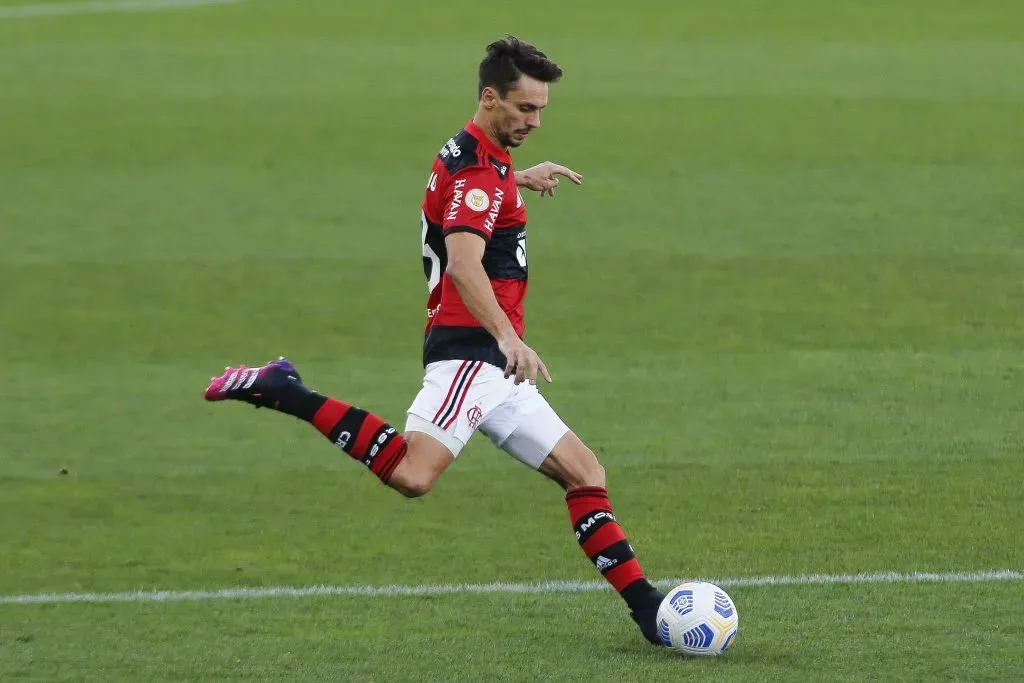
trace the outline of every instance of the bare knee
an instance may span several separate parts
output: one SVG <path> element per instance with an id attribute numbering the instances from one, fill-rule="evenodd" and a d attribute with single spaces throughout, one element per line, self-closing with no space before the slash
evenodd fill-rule
<path id="1" fill-rule="evenodd" d="M 584 444 L 570 431 L 556 446 L 540 467 L 540 471 L 560 485 L 566 491 L 584 487 L 606 487 L 606 473 L 593 451 Z"/>
<path id="2" fill-rule="evenodd" d="M 408 498 L 418 498 L 428 493 L 454 458 L 448 449 L 429 436 L 413 433 L 408 436 L 409 448 L 407 454 L 395 469 L 388 482 L 389 486 Z"/>
<path id="3" fill-rule="evenodd" d="M 436 475 L 428 469 L 416 467 L 414 463 L 405 459 L 396 469 L 391 478 L 386 484 L 408 498 L 418 498 L 428 493 L 433 487 L 437 479 Z"/>
<path id="4" fill-rule="evenodd" d="M 425 495 L 433 488 L 434 482 L 424 477 L 416 478 L 417 477 L 399 478 L 393 476 L 389 483 L 390 486 L 407 498 L 417 498 Z"/>
<path id="5" fill-rule="evenodd" d="M 584 487 L 595 487 L 606 488 L 606 475 L 605 468 L 600 464 L 595 455 L 587 449 L 589 455 L 578 472 L 574 472 L 572 476 L 566 481 L 566 490 Z"/>

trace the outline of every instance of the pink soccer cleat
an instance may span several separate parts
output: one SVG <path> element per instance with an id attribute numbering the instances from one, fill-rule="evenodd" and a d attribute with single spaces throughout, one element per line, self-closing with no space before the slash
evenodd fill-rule
<path id="1" fill-rule="evenodd" d="M 223 375 L 212 378 L 204 393 L 204 397 L 207 401 L 240 400 L 257 407 L 276 408 L 279 399 L 278 394 L 286 386 L 293 383 L 301 383 L 301 378 L 293 365 L 286 358 L 282 357 L 278 360 L 253 369 L 241 364 L 238 368 L 227 367 Z"/>

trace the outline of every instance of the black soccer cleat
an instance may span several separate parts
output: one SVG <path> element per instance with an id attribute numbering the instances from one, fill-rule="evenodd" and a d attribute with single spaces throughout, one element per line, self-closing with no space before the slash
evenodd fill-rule
<path id="1" fill-rule="evenodd" d="M 640 605 L 630 611 L 630 615 L 639 627 L 642 634 L 650 643 L 660 646 L 667 645 L 667 638 L 663 638 L 659 632 L 657 620 L 658 610 L 665 595 L 652 585 L 649 590 L 639 601 Z"/>

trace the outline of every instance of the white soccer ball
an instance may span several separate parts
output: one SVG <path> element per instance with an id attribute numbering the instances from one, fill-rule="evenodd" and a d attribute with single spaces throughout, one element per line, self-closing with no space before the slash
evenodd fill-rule
<path id="1" fill-rule="evenodd" d="M 677 586 L 667 593 L 659 608 L 658 615 L 658 634 L 663 644 L 685 654 L 716 656 L 723 653 L 733 644 L 738 631 L 738 613 L 730 596 L 718 586 L 705 582 L 688 582 Z"/>

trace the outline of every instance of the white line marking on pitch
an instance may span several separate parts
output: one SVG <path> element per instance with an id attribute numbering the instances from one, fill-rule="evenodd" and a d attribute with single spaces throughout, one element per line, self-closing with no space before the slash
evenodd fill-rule
<path id="1" fill-rule="evenodd" d="M 102 1 L 44 3 L 5 7 L 0 7 L 0 19 L 23 19 L 86 14 L 100 14 L 120 12 L 131 12 L 150 11 L 205 6 L 235 4 L 245 0 L 106 0 Z"/>
<path id="2" fill-rule="evenodd" d="M 297 598 L 331 596 L 408 596 L 470 593 L 477 594 L 504 594 L 570 593 L 589 592 L 610 589 L 605 581 L 574 582 L 566 581 L 547 581 L 539 583 L 437 584 L 420 585 L 279 587 L 173 591 L 140 591 L 113 593 L 78 593 L 19 595 L 0 596 L 0 604 L 36 604 L 244 600 L 272 598 Z M 820 574 L 789 576 L 767 576 L 724 579 L 705 579 L 726 588 L 763 586 L 950 582 L 969 583 L 1024 580 L 1024 572 L 1011 570 L 992 570 L 988 571 L 933 573 L 901 573 L 895 572 L 848 574 Z M 671 587 L 692 579 L 669 579 L 655 581 L 658 586 Z"/>

